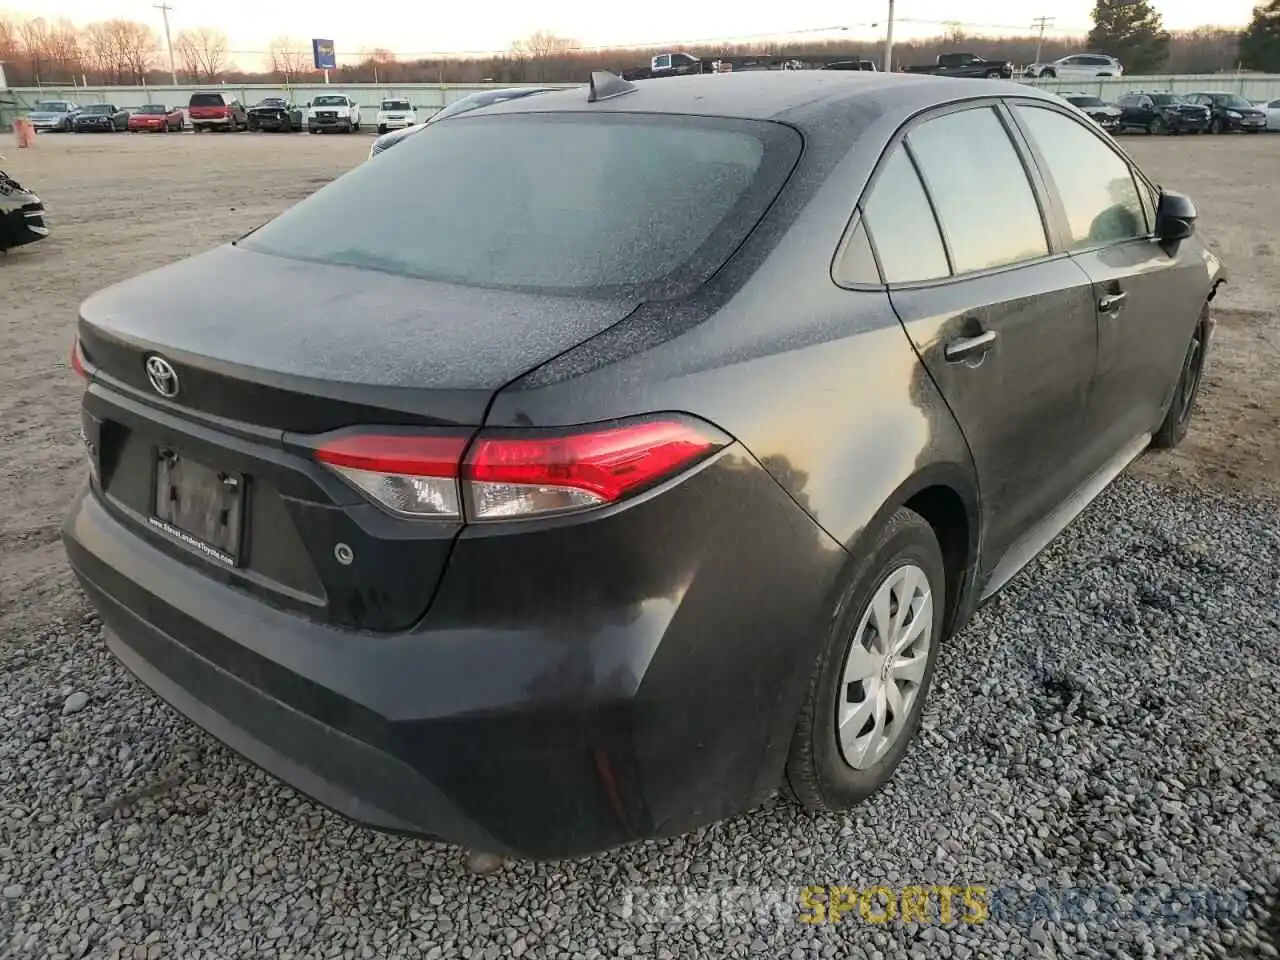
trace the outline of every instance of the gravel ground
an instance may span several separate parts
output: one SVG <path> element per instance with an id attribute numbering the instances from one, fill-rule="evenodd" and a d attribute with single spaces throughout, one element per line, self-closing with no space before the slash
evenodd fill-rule
<path id="1" fill-rule="evenodd" d="M 882 957 L 1077 956 L 1280 957 L 1280 502 L 1271 496 L 1270 473 L 1222 459 L 1255 455 L 1193 433 L 1214 470 L 1162 470 L 1157 456 L 1120 482 L 944 650 L 923 733 L 888 789 L 848 816 L 811 818 L 780 802 L 685 837 L 558 864 L 512 864 L 489 878 L 466 874 L 457 849 L 369 833 L 322 810 L 240 760 L 160 704 L 104 651 L 99 624 L 59 563 L 55 521 L 79 476 L 72 383 L 49 386 L 48 367 L 63 359 L 73 303 L 98 285 L 220 240 L 355 157 L 355 147 L 304 138 L 258 138 L 103 139 L 89 162 L 73 138 L 47 150 L 41 169 L 50 202 L 108 183 L 157 192 L 174 203 L 172 217 L 142 218 L 135 235 L 108 236 L 129 214 L 68 216 L 62 237 L 0 264 L 0 275 L 15 280 L 17 304 L 0 305 L 0 337 L 8 355 L 40 360 L 0 371 L 0 414 L 8 456 L 0 469 L 0 957 L 562 957 L 645 956 Z M 251 174 L 278 190 L 243 214 L 188 205 L 197 189 L 143 159 L 208 149 L 220 176 Z M 854 908 L 832 923 L 828 906 L 859 899 L 847 889 L 929 887 L 928 921 L 873 923 Z M 1270 337 L 1275 329 L 1273 263 L 1245 258 L 1233 308 L 1262 319 L 1227 326 L 1227 335 Z M 1225 351 L 1198 432 L 1221 400 L 1258 387 Z M 956 888 L 956 919 L 944 923 L 937 887 Z M 87 276 L 66 268 L 63 256 L 101 267 Z M 1276 416 L 1274 389 L 1260 394 L 1262 416 Z M 1139 143 L 1143 150 L 1184 149 L 1173 140 Z M 36 182 L 33 160 L 15 174 Z M 872 917 L 885 915 L 880 899 L 868 900 Z"/>

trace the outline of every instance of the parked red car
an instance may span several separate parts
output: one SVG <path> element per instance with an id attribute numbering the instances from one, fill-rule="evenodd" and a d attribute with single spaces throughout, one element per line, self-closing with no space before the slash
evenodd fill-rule
<path id="1" fill-rule="evenodd" d="M 130 114 L 127 125 L 128 132 L 169 132 L 173 130 L 182 131 L 185 126 L 185 117 L 181 108 L 169 108 L 161 104 L 147 104 Z"/>

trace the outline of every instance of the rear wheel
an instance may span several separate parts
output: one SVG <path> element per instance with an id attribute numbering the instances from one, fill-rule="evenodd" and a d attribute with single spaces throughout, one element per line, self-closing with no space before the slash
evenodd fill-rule
<path id="1" fill-rule="evenodd" d="M 1158 449 L 1169 449 L 1175 447 L 1186 437 L 1203 375 L 1208 333 L 1207 306 L 1189 344 L 1174 392 L 1174 396 L 1165 419 L 1152 439 L 1151 446 Z"/>
<path id="2" fill-rule="evenodd" d="M 921 516 L 905 508 L 897 511 L 862 553 L 864 559 L 854 568 L 811 678 L 809 691 L 794 733 L 786 770 L 787 785 L 797 800 L 810 810 L 839 810 L 860 802 L 887 783 L 918 727 L 943 633 L 946 580 L 943 559 L 934 531 Z"/>
<path id="3" fill-rule="evenodd" d="M 1209 133 L 1217 135 L 1224 133 L 1224 123 L 1220 117 L 1214 117 L 1209 126 Z"/>
<path id="4" fill-rule="evenodd" d="M 1043 78 L 1056 79 L 1056 69 L 1050 68 L 1042 71 L 1040 75 Z"/>
<path id="5" fill-rule="evenodd" d="M 1148 133 L 1153 136 L 1157 135 L 1161 135 L 1167 132 L 1167 126 L 1163 118 L 1159 117 L 1155 117 L 1148 126 Z"/>
<path id="6" fill-rule="evenodd" d="M 378 135 L 384 135 L 387 131 L 386 125 L 378 125 L 377 130 Z"/>

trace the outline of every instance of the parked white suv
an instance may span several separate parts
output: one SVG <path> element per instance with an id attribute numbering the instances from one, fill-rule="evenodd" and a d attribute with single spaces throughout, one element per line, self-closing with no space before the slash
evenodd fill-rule
<path id="1" fill-rule="evenodd" d="M 376 120 L 377 131 L 380 136 L 389 130 L 400 129 L 415 125 L 417 121 L 416 110 L 408 99 L 382 99 Z"/>
<path id="2" fill-rule="evenodd" d="M 359 132 L 360 128 L 360 107 L 352 98 L 346 95 L 327 94 L 314 97 L 307 112 L 307 128 L 310 133 L 318 133 L 329 130 L 339 130 L 345 133 Z"/>
<path id="3" fill-rule="evenodd" d="M 1118 77 L 1124 74 L 1123 66 L 1119 60 L 1111 56 L 1099 54 L 1076 54 L 1052 62 L 1032 64 L 1026 71 L 1026 76 L 1033 77 L 1068 79 L 1090 79 L 1100 77 Z"/>

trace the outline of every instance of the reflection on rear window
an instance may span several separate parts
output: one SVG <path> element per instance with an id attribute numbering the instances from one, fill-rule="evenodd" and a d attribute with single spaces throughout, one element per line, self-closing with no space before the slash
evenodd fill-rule
<path id="1" fill-rule="evenodd" d="M 799 153 L 799 136 L 788 127 L 758 122 L 605 114 L 465 117 L 438 126 L 346 174 L 242 241 L 248 248 L 298 259 L 371 268 L 417 277 L 481 286 L 606 295 L 624 291 L 673 292 L 708 276 L 736 248 L 776 194 Z"/>
<path id="2" fill-rule="evenodd" d="M 385 111 L 407 111 L 411 109 L 409 102 L 406 100 L 388 100 L 383 102 L 381 108 Z"/>
<path id="3" fill-rule="evenodd" d="M 192 94 L 189 105 L 193 107 L 200 107 L 223 106 L 224 102 L 220 94 Z"/>

